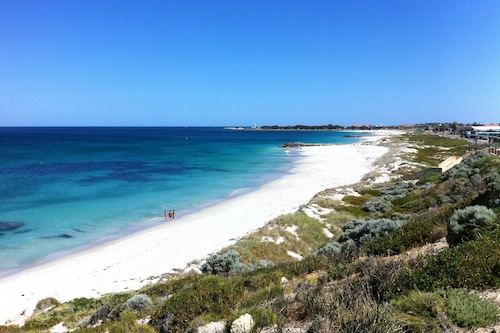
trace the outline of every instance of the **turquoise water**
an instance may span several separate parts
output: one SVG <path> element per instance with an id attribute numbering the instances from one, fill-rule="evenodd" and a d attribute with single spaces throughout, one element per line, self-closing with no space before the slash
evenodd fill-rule
<path id="1" fill-rule="evenodd" d="M 344 137 L 345 132 L 271 131 L 229 131 L 222 128 L 65 128 L 0 128 L 0 274 L 5 274 L 75 249 L 125 235 L 136 230 L 162 223 L 164 210 L 174 209 L 181 216 L 226 199 L 245 190 L 251 190 L 288 172 L 297 158 L 295 154 L 288 154 L 279 145 L 286 142 L 330 143 L 347 144 L 359 139 Z"/>

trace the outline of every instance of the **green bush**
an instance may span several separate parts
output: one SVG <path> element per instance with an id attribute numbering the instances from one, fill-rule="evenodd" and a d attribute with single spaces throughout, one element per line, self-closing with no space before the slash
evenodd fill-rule
<path id="1" fill-rule="evenodd" d="M 360 207 L 368 201 L 370 200 L 368 198 L 364 196 L 359 196 L 347 195 L 343 197 L 342 200 L 343 201 L 352 205 Z"/>
<path id="2" fill-rule="evenodd" d="M 393 207 L 393 205 L 387 198 L 383 197 L 378 197 L 365 203 L 362 207 L 363 210 L 367 212 L 372 212 L 370 213 L 379 212 L 384 213 L 390 211 Z"/>
<path id="3" fill-rule="evenodd" d="M 420 221 L 409 222 L 394 231 L 373 240 L 366 245 L 365 250 L 368 254 L 377 255 L 392 255 L 399 254 L 418 246 L 422 246 L 428 243 L 433 243 L 445 236 L 445 230 L 444 226 L 440 226 L 431 220 L 426 220 Z"/>
<path id="4" fill-rule="evenodd" d="M 235 274 L 242 271 L 246 266 L 239 261 L 239 252 L 231 250 L 222 255 L 218 254 L 210 256 L 206 261 L 201 267 L 201 271 L 205 274 L 220 275 L 226 276 Z"/>
<path id="5" fill-rule="evenodd" d="M 365 195 L 375 197 L 380 195 L 380 190 L 377 189 L 373 187 L 365 187 L 361 188 L 357 188 L 356 191 L 361 195 Z"/>
<path id="6" fill-rule="evenodd" d="M 494 222 L 496 218 L 496 214 L 490 209 L 484 206 L 470 206 L 456 211 L 455 211 L 451 217 L 448 224 L 448 229 L 447 240 L 451 247 L 452 246 L 457 245 L 463 242 L 472 240 L 476 238 L 481 234 L 481 230 Z"/>
<path id="7" fill-rule="evenodd" d="M 401 321 L 406 331 L 413 332 L 441 332 L 445 329 L 451 329 L 453 324 L 468 329 L 488 326 L 496 323 L 497 316 L 500 314 L 498 307 L 477 296 L 461 290 L 452 289 L 450 290 L 440 290 L 433 292 L 412 291 L 408 294 L 401 297 L 395 300 L 391 301 L 391 305 L 396 312 L 395 316 Z"/>
<path id="8" fill-rule="evenodd" d="M 169 330 L 173 332 L 184 332 L 195 318 L 202 314 L 211 315 L 215 318 L 224 318 L 230 315 L 231 311 L 242 298 L 244 293 L 244 288 L 239 279 L 233 280 L 219 276 L 209 275 L 204 275 L 193 283 L 178 291 L 167 299 L 154 313 L 151 318 L 150 324 L 158 331 L 162 330 L 162 326 L 166 321 L 170 322 Z"/>
<path id="9" fill-rule="evenodd" d="M 123 304 L 121 308 L 123 310 L 128 310 L 139 313 L 140 312 L 152 306 L 154 304 L 153 303 L 150 297 L 144 294 L 136 294 L 129 299 Z"/>
<path id="10" fill-rule="evenodd" d="M 340 242 L 344 242 L 351 239 L 358 245 L 366 243 L 376 238 L 387 234 L 399 228 L 403 225 L 403 221 L 399 221 L 384 219 L 380 219 L 378 220 L 355 220 L 347 223 L 342 227 L 343 233 L 342 237 L 340 238 Z"/>
<path id="11" fill-rule="evenodd" d="M 60 305 L 60 302 L 56 299 L 52 297 L 47 297 L 37 302 L 37 303 L 34 310 L 36 312 L 42 312 L 50 308 Z"/>
<path id="12" fill-rule="evenodd" d="M 79 311 L 84 310 L 93 309 L 101 304 L 101 301 L 97 299 L 87 298 L 81 297 L 83 298 L 77 298 L 72 301 L 73 307 L 75 311 Z"/>
<path id="13" fill-rule="evenodd" d="M 112 320 L 116 320 L 119 318 L 121 310 L 121 305 L 127 300 L 131 297 L 129 293 L 123 293 L 121 294 L 112 294 L 109 298 L 105 300 L 103 305 L 94 313 L 92 315 L 89 321 L 89 325 L 94 325 L 101 321 Z"/>
<path id="14" fill-rule="evenodd" d="M 456 290 L 446 291 L 446 301 L 445 303 L 446 311 L 451 320 L 460 327 L 471 329 L 495 324 L 500 313 L 499 308 L 495 305 L 483 299 L 476 295 L 471 294 L 464 291 Z"/>
<path id="15" fill-rule="evenodd" d="M 34 316 L 27 319 L 23 327 L 24 330 L 29 331 L 31 330 L 36 331 L 47 330 L 52 327 L 61 322 L 62 318 L 58 313 L 54 313 L 53 315 L 47 316 Z"/>
<path id="16" fill-rule="evenodd" d="M 49 297 L 41 300 L 36 304 L 34 311 L 35 315 L 27 319 L 23 328 L 26 330 L 46 330 L 52 327 L 58 323 L 62 321 L 62 313 L 59 311 L 55 311 L 60 304 L 60 302 L 53 297 Z"/>
<path id="17" fill-rule="evenodd" d="M 408 182 L 397 182 L 387 187 L 380 189 L 381 196 L 388 197 L 392 200 L 397 198 L 401 198 L 405 196 L 412 191 L 415 187 L 412 183 Z"/>
<path id="18" fill-rule="evenodd" d="M 109 330 L 109 333 L 154 333 L 156 332 L 153 327 L 143 324 L 137 324 L 136 321 L 137 318 L 134 312 L 126 310 L 122 314 L 120 320 L 112 325 Z"/>
<path id="19" fill-rule="evenodd" d="M 466 162 L 473 168 L 479 168 L 484 175 L 494 172 L 499 172 L 500 168 L 500 158 L 497 156 L 493 156 L 487 153 L 482 151 L 478 151 L 471 155 L 473 157 Z"/>
<path id="20" fill-rule="evenodd" d="M 284 294 L 284 288 L 280 285 L 271 285 L 263 288 L 251 294 L 246 300 L 243 305 L 245 308 L 254 307 L 258 305 L 265 304 L 271 301 L 276 298 L 282 297 Z"/>
<path id="21" fill-rule="evenodd" d="M 346 212 L 357 218 L 367 217 L 370 216 L 369 212 L 365 211 L 359 207 L 357 206 L 340 205 L 334 209 L 338 212 Z M 332 213 L 335 214 L 337 213 Z"/>
<path id="22" fill-rule="evenodd" d="M 256 307 L 244 312 L 247 312 L 251 314 L 253 319 L 254 319 L 254 328 L 270 327 L 274 325 L 278 322 L 276 313 L 270 308 L 268 307 L 263 308 L 261 307 Z"/>
<path id="23" fill-rule="evenodd" d="M 431 258 L 426 261 L 419 267 L 418 266 L 403 273 L 396 281 L 394 290 L 398 290 L 403 291 L 417 289 L 427 291 L 431 291 L 436 289 L 453 288 L 467 288 L 481 290 L 488 288 L 496 288 L 500 287 L 500 244 L 497 237 L 483 237 L 448 249 Z"/>
<path id="24" fill-rule="evenodd" d="M 317 249 L 313 252 L 313 256 L 317 256 L 321 255 L 330 256 L 338 254 L 340 254 L 341 250 L 341 244 L 337 242 L 330 242 L 328 243 L 322 247 Z"/>
<path id="25" fill-rule="evenodd" d="M 417 185 L 421 186 L 422 185 L 430 183 L 431 184 L 438 184 L 441 180 L 441 176 L 443 175 L 439 172 L 429 172 L 427 173 L 417 181 Z"/>
<path id="26" fill-rule="evenodd" d="M 427 292 L 417 291 L 414 290 L 406 295 L 394 300 L 390 303 L 395 312 L 395 316 L 401 324 L 405 332 L 431 332 L 435 333 L 442 332 L 442 328 L 449 328 L 450 324 L 444 315 L 444 300 L 436 294 Z"/>
<path id="27" fill-rule="evenodd" d="M 490 208 L 500 208 L 500 173 L 492 173 L 483 178 L 486 185 L 486 190 L 475 199 L 475 203 L 480 205 L 484 205 Z"/>

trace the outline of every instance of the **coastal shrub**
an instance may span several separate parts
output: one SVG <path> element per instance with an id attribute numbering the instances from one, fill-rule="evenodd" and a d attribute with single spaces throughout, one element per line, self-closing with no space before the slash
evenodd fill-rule
<path id="1" fill-rule="evenodd" d="M 433 292 L 412 291 L 406 295 L 394 300 L 390 303 L 395 311 L 395 315 L 402 323 L 406 331 L 413 332 L 441 332 L 446 328 L 450 329 L 455 325 L 460 327 L 469 329 L 483 327 L 494 324 L 500 312 L 497 306 L 483 299 L 476 295 L 471 294 L 463 290 L 452 289 L 448 290 L 440 290 Z"/>
<path id="2" fill-rule="evenodd" d="M 441 181 L 442 177 L 442 173 L 438 172 L 428 172 L 418 180 L 416 184 L 420 187 L 426 184 L 437 184 Z"/>
<path id="3" fill-rule="evenodd" d="M 479 187 L 475 185 L 470 183 L 468 178 L 461 178 L 457 179 L 454 179 L 441 183 L 439 187 L 435 190 L 436 196 L 436 205 L 439 205 L 447 203 L 458 203 L 464 200 L 470 201 L 476 197 L 478 193 Z"/>
<path id="4" fill-rule="evenodd" d="M 444 237 L 446 234 L 444 225 L 440 225 L 431 220 L 424 220 L 422 221 L 415 221 L 409 222 L 403 225 L 399 229 L 377 238 L 365 245 L 365 250 L 368 254 L 375 255 L 394 255 L 402 253 L 415 247 L 422 246 L 428 243 L 433 243 Z"/>
<path id="5" fill-rule="evenodd" d="M 479 205 L 484 205 L 490 208 L 500 208 L 500 173 L 489 173 L 484 179 L 486 187 L 485 191 L 478 196 L 475 200 L 475 203 Z"/>
<path id="6" fill-rule="evenodd" d="M 74 311 L 80 311 L 84 310 L 93 309 L 100 305 L 101 305 L 101 300 L 97 299 L 89 298 L 81 297 L 83 298 L 77 298 L 71 301 Z"/>
<path id="7" fill-rule="evenodd" d="M 144 324 L 139 324 L 136 322 L 137 318 L 133 311 L 125 310 L 121 315 L 120 320 L 112 325 L 109 330 L 109 333 L 129 333 L 127 332 L 136 333 L 154 333 L 156 332 L 154 328 L 148 325 Z"/>
<path id="8" fill-rule="evenodd" d="M 404 212 L 410 212 L 415 213 L 429 208 L 435 206 L 436 202 L 436 197 L 427 191 L 418 190 L 410 193 L 403 197 L 397 198 L 392 202 L 394 206 L 398 207 Z"/>
<path id="9" fill-rule="evenodd" d="M 40 315 L 31 317 L 27 319 L 23 327 L 24 331 L 42 331 L 47 330 L 54 326 L 60 322 L 61 322 L 62 318 L 59 314 L 55 313 L 52 315 L 46 316 Z"/>
<path id="10" fill-rule="evenodd" d="M 201 271 L 205 274 L 220 275 L 226 276 L 235 274 L 242 271 L 246 266 L 239 261 L 239 252 L 231 250 L 223 254 L 216 254 L 209 257 L 206 261 L 201 267 Z"/>
<path id="11" fill-rule="evenodd" d="M 249 296 L 242 305 L 246 308 L 254 307 L 260 304 L 266 304 L 274 299 L 284 296 L 284 288 L 280 285 L 270 285 L 264 287 L 261 289 L 249 295 Z"/>
<path id="12" fill-rule="evenodd" d="M 340 254 L 341 250 L 341 244 L 337 242 L 330 242 L 328 243 L 322 247 L 317 249 L 313 252 L 313 256 L 318 256 L 322 255 L 329 256 Z"/>
<path id="13" fill-rule="evenodd" d="M 403 327 L 405 332 L 431 332 L 435 333 L 442 332 L 443 329 L 450 328 L 451 324 L 444 315 L 444 299 L 435 293 L 425 292 L 414 290 L 407 294 L 390 302 L 390 304 L 394 310 L 394 314 Z"/>
<path id="14" fill-rule="evenodd" d="M 282 264 L 276 267 L 279 272 L 284 276 L 288 278 L 302 276 L 320 270 L 324 270 L 328 268 L 330 264 L 329 260 L 324 256 L 309 256 L 304 258 L 300 261 L 294 261 Z"/>
<path id="15" fill-rule="evenodd" d="M 311 291 L 305 291 L 297 296 L 298 304 L 294 308 L 301 309 L 299 313 L 304 319 L 312 318 L 310 330 L 312 332 L 401 332 L 399 324 L 392 319 L 389 309 L 377 303 L 371 295 L 370 288 L 364 279 L 345 279 L 332 287 L 325 284 L 322 288 Z"/>
<path id="16" fill-rule="evenodd" d="M 391 215 L 391 219 L 394 220 L 407 220 L 411 219 L 412 215 L 410 214 L 405 214 L 397 212 L 395 212 Z"/>
<path id="17" fill-rule="evenodd" d="M 483 299 L 476 295 L 460 290 L 451 290 L 445 292 L 444 295 L 446 297 L 445 306 L 446 312 L 448 316 L 454 323 L 460 327 L 469 329 L 483 327 L 495 324 L 500 314 L 499 307 Z"/>
<path id="18" fill-rule="evenodd" d="M 46 310 L 57 306 L 61 304 L 58 300 L 52 297 L 47 297 L 37 302 L 34 311 L 36 313 L 42 312 Z"/>
<path id="19" fill-rule="evenodd" d="M 356 188 L 356 192 L 363 196 L 369 196 L 376 197 L 380 195 L 380 190 L 374 187 L 363 187 L 361 188 Z"/>
<path id="20" fill-rule="evenodd" d="M 91 323 L 91 316 L 86 316 L 77 323 L 76 328 L 84 328 L 90 325 Z"/>
<path id="21" fill-rule="evenodd" d="M 393 205 L 387 198 L 383 197 L 378 197 L 365 203 L 362 207 L 363 210 L 367 212 L 372 212 L 370 213 L 379 212 L 384 213 L 390 211 L 393 207 Z"/>
<path id="22" fill-rule="evenodd" d="M 471 163 L 471 167 L 480 169 L 483 175 L 486 175 L 492 173 L 496 173 L 500 172 L 500 157 L 488 154 L 486 154 L 482 157 L 477 159 L 473 162 Z"/>
<path id="23" fill-rule="evenodd" d="M 348 240 L 342 243 L 336 242 L 330 242 L 321 247 L 317 249 L 313 252 L 313 256 L 325 256 L 332 257 L 340 255 L 347 257 L 352 256 L 352 254 L 356 252 L 358 248 L 352 239 L 348 239 Z"/>
<path id="24" fill-rule="evenodd" d="M 322 196 L 316 196 L 311 202 L 311 204 L 315 204 L 323 208 L 334 209 L 337 204 L 338 203 L 334 200 L 330 198 Z"/>
<path id="25" fill-rule="evenodd" d="M 388 301 L 390 297 L 393 286 L 403 267 L 401 263 L 397 261 L 388 261 L 381 257 L 371 256 L 357 263 L 356 272 L 358 273 L 359 277 L 366 285 L 373 299 L 380 303 Z"/>
<path id="26" fill-rule="evenodd" d="M 480 235 L 482 229 L 495 221 L 496 215 L 492 210 L 484 206 L 471 206 L 455 211 L 451 217 L 448 224 L 448 229 L 447 240 L 450 245 L 456 245 L 466 241 L 472 240 Z"/>
<path id="27" fill-rule="evenodd" d="M 245 289 L 241 279 L 227 279 L 229 278 L 213 275 L 203 275 L 202 277 L 185 286 L 163 302 L 161 306 L 157 307 L 151 318 L 150 323 L 157 331 L 161 331 L 165 322 L 169 322 L 169 332 L 184 332 L 190 325 L 193 320 L 202 314 L 210 315 L 216 319 L 220 319 L 228 317 L 232 311 L 242 299 Z"/>
<path id="28" fill-rule="evenodd" d="M 142 293 L 154 298 L 161 297 L 159 298 L 166 297 L 183 289 L 187 286 L 195 284 L 204 277 L 204 275 L 194 274 L 183 275 L 182 278 L 171 279 L 163 283 L 158 283 L 150 285 L 142 289 Z"/>
<path id="29" fill-rule="evenodd" d="M 336 212 L 331 213 L 328 215 L 332 215 L 332 220 L 343 220 L 340 218 L 335 218 L 336 215 L 338 215 L 343 212 L 348 213 L 356 218 L 366 217 L 370 216 L 369 212 L 365 211 L 359 207 L 357 206 L 344 205 L 340 205 L 335 208 Z M 343 221 L 345 222 L 343 223 L 347 222 L 349 221 Z"/>
<path id="30" fill-rule="evenodd" d="M 340 242 L 344 242 L 350 239 L 354 241 L 358 245 L 366 243 L 378 237 L 382 236 L 399 228 L 403 225 L 403 221 L 383 219 L 378 220 L 367 220 L 363 221 L 359 220 L 355 220 L 347 223 L 342 227 L 343 231 L 343 235 L 340 239 Z"/>
<path id="31" fill-rule="evenodd" d="M 342 201 L 350 204 L 356 206 L 360 207 L 368 201 L 370 200 L 368 198 L 364 196 L 359 196 L 347 195 L 342 198 Z"/>
<path id="32" fill-rule="evenodd" d="M 275 267 L 276 265 L 274 261 L 268 260 L 259 260 L 259 263 L 258 268 L 264 269 L 269 268 Z"/>
<path id="33" fill-rule="evenodd" d="M 497 237 L 489 237 L 478 238 L 478 239 L 460 244 L 441 252 L 436 256 L 430 258 L 421 264 L 409 269 L 402 274 L 395 283 L 395 290 L 405 290 L 418 289 L 424 291 L 430 291 L 438 289 L 453 288 L 466 288 L 480 290 L 488 288 L 496 288 L 500 287 L 500 244 Z"/>
<path id="34" fill-rule="evenodd" d="M 126 301 L 121 307 L 122 311 L 127 310 L 129 310 L 135 312 L 140 312 L 152 306 L 154 304 L 153 303 L 150 297 L 145 294 L 136 294 Z"/>
<path id="35" fill-rule="evenodd" d="M 390 198 L 390 200 L 392 200 L 396 198 L 400 198 L 405 196 L 412 191 L 415 187 L 413 183 L 407 182 L 397 182 L 387 187 L 381 188 L 380 191 L 381 195 Z"/>
<path id="36" fill-rule="evenodd" d="M 96 312 L 92 314 L 90 321 L 90 325 L 94 325 L 101 321 L 110 320 L 116 320 L 119 318 L 121 310 L 121 305 L 132 296 L 127 293 L 121 293 L 119 294 L 112 294 L 109 299 L 105 299 L 104 303 Z"/>
<path id="37" fill-rule="evenodd" d="M 270 327 L 278 323 L 277 315 L 270 306 L 266 307 L 256 307 L 249 309 L 244 312 L 251 314 L 254 321 L 254 327 L 259 328 L 266 327 Z"/>

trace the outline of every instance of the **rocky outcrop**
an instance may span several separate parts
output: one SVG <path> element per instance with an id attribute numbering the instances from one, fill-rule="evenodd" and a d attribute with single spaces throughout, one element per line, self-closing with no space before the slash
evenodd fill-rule
<path id="1" fill-rule="evenodd" d="M 254 325 L 254 321 L 251 315 L 247 313 L 243 315 L 242 315 L 231 324 L 230 332 L 233 333 L 250 333 Z"/>
<path id="2" fill-rule="evenodd" d="M 225 332 L 226 324 L 224 321 L 220 321 L 216 322 L 211 322 L 205 325 L 198 327 L 196 331 L 198 333 L 223 333 Z"/>

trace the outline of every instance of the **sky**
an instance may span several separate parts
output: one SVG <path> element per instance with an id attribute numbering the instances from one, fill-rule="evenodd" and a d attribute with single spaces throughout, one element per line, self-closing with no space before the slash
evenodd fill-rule
<path id="1" fill-rule="evenodd" d="M 150 1 L 38 0 L 0 0 L 0 126 L 218 126 L 358 124 L 393 125 L 433 122 L 500 123 L 500 1 L 471 0 L 313 1 L 277 0 Z"/>

